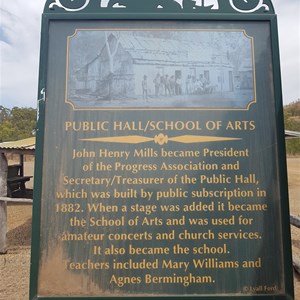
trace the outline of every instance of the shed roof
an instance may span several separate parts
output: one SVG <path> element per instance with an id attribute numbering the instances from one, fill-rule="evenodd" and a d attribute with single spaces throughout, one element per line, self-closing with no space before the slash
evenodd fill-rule
<path id="1" fill-rule="evenodd" d="M 10 153 L 29 154 L 34 154 L 35 150 L 36 138 L 34 137 L 16 141 L 6 142 L 0 143 L 0 152 L 5 153 Z"/>
<path id="2" fill-rule="evenodd" d="M 120 39 L 120 43 L 125 51 L 128 51 L 131 55 L 133 59 L 150 61 L 189 62 L 211 62 L 213 54 L 211 49 L 201 42 L 196 43 L 191 41 L 187 42 L 173 39 L 167 39 L 151 37 L 138 36 L 130 34 L 122 33 L 119 38 Z M 111 34 L 109 38 L 111 39 L 116 38 L 114 34 Z"/>

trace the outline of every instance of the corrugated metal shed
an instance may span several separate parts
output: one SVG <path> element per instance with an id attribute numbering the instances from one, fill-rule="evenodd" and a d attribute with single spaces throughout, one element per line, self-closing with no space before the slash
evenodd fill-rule
<path id="1" fill-rule="evenodd" d="M 8 142 L 6 142 L 0 143 L 0 152 L 5 153 L 9 153 L 28 154 L 32 154 L 32 156 L 35 152 L 35 148 L 36 138 L 34 137 L 16 141 Z"/>

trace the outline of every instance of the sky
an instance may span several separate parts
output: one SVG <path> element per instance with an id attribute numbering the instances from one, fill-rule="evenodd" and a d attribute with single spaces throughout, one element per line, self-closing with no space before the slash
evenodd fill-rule
<path id="1" fill-rule="evenodd" d="M 0 105 L 9 108 L 16 106 L 21 107 L 31 107 L 36 108 L 38 96 L 38 79 L 40 46 L 41 16 L 45 0 L 0 0 Z M 272 0 L 278 17 L 281 69 L 283 93 L 283 101 L 285 105 L 294 101 L 300 98 L 300 0 Z"/>

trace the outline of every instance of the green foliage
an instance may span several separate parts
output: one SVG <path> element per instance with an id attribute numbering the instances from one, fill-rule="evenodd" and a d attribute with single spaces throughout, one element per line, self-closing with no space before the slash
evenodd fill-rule
<path id="1" fill-rule="evenodd" d="M 300 99 L 297 100 L 297 101 L 290 104 L 285 107 L 285 112 L 291 116 L 292 117 L 296 117 L 300 118 Z"/>
<path id="2" fill-rule="evenodd" d="M 290 104 L 284 108 L 284 112 L 285 128 L 287 130 L 296 131 L 300 132 L 300 100 L 299 100 L 295 102 L 291 104 Z M 300 141 L 299 137 L 294 139 L 290 139 L 286 141 L 287 154 L 294 155 L 299 155 L 300 153 Z"/>
<path id="3" fill-rule="evenodd" d="M 10 110 L 2 106 L 0 106 L 0 124 L 5 121 L 9 118 Z"/>
<path id="4" fill-rule="evenodd" d="M 36 109 L 30 108 L 21 108 L 15 107 L 11 110 L 0 105 L 0 142 L 20 140 L 18 139 L 24 139 L 32 136 L 34 131 L 36 127 Z"/>

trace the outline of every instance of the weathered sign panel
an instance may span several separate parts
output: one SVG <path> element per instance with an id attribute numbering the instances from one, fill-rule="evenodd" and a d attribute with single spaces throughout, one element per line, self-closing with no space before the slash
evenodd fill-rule
<path id="1" fill-rule="evenodd" d="M 34 213 L 30 299 L 71 299 L 137 297 L 182 299 L 186 297 L 196 299 L 293 299 L 288 203 L 276 18 L 271 1 L 101 1 L 78 1 L 48 0 L 45 7 L 42 31 L 39 114 Z"/>

